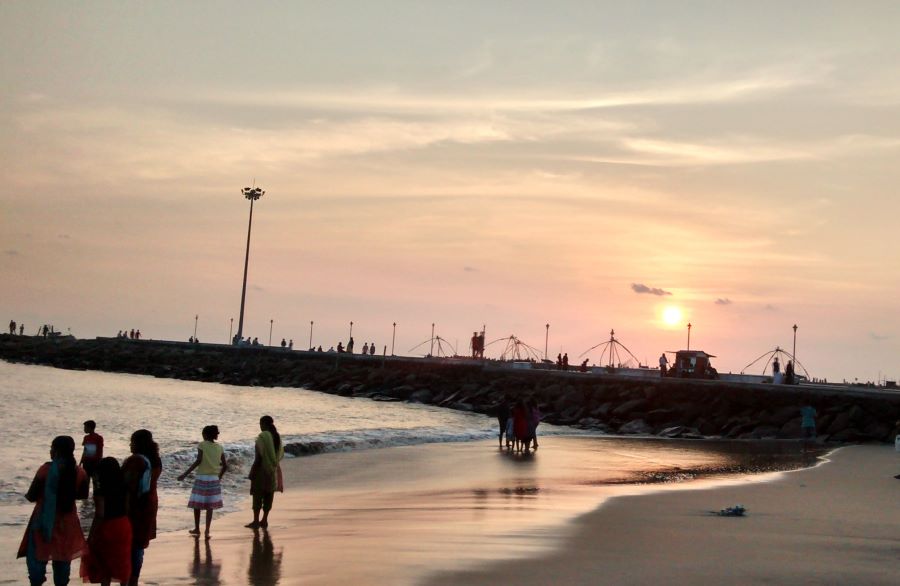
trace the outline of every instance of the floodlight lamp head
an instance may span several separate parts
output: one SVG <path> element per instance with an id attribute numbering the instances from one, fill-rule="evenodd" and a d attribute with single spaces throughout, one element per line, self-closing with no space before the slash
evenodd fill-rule
<path id="1" fill-rule="evenodd" d="M 251 200 L 258 200 L 263 194 L 264 196 L 265 191 L 258 187 L 251 188 L 246 187 L 241 190 L 246 199 Z"/>

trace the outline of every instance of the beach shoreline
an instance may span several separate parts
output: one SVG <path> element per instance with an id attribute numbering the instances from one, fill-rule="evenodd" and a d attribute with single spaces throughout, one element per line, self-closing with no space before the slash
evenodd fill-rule
<path id="1" fill-rule="evenodd" d="M 589 557 L 569 559 L 567 553 L 579 550 L 580 535 L 595 526 L 611 509 L 622 523 L 617 531 L 629 532 L 631 519 L 646 530 L 654 521 L 643 517 L 640 511 L 657 508 L 660 501 L 700 498 L 708 510 L 734 504 L 730 490 L 758 490 L 764 486 L 793 485 L 783 479 L 805 474 L 810 470 L 715 477 L 674 484 L 599 485 L 560 482 L 535 469 L 521 475 L 521 462 L 509 460 L 484 442 L 420 446 L 302 458 L 285 462 L 288 492 L 277 495 L 269 531 L 255 533 L 242 526 L 250 519 L 247 509 L 215 519 L 211 543 L 194 546 L 191 538 L 181 532 L 163 535 L 147 549 L 146 584 L 338 584 L 357 579 L 370 584 L 484 584 L 513 577 L 525 584 L 568 583 L 597 583 L 587 578 L 595 569 Z M 515 470 L 514 476 L 485 477 L 478 461 Z M 545 460 L 555 459 L 554 440 L 565 445 L 570 438 L 548 438 Z M 725 523 L 736 521 L 692 513 L 689 526 L 712 519 Z M 763 512 L 755 498 L 745 498 L 752 519 Z M 618 550 L 634 564 L 641 564 L 639 548 L 629 552 Z M 552 571 L 523 570 L 531 566 L 557 568 Z M 446 467 L 444 476 L 432 473 Z M 353 503 L 340 502 L 352 495 Z"/>

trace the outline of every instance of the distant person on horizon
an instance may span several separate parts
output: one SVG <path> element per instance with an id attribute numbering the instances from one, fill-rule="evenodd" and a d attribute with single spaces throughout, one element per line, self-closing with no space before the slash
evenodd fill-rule
<path id="1" fill-rule="evenodd" d="M 288 349 L 291 350 L 293 349 L 293 341 L 291 338 L 288 344 Z"/>
<path id="2" fill-rule="evenodd" d="M 664 352 L 662 353 L 659 359 L 659 365 L 661 376 L 661 378 L 665 378 L 668 368 L 669 362 Z"/>
<path id="3" fill-rule="evenodd" d="M 795 378 L 793 362 L 790 360 L 785 364 L 784 383 L 790 385 L 795 384 Z"/>
<path id="4" fill-rule="evenodd" d="M 564 371 L 568 371 L 569 361 L 568 356 L 565 352 L 562 359 L 562 367 Z"/>
<path id="5" fill-rule="evenodd" d="M 14 335 L 16 330 L 17 325 L 15 321 L 11 320 L 9 323 L 9 331 L 10 335 Z"/>
<path id="6" fill-rule="evenodd" d="M 139 329 L 135 331 L 135 339 L 139 340 L 141 337 L 141 333 Z"/>
<path id="7" fill-rule="evenodd" d="M 209 539 L 213 510 L 223 508 L 221 485 L 221 479 L 228 468 L 223 448 L 220 444 L 216 443 L 219 433 L 218 427 L 214 425 L 208 425 L 203 428 L 202 433 L 203 440 L 198 446 L 197 458 L 185 472 L 177 477 L 182 482 L 195 468 L 197 471 L 187 507 L 194 509 L 194 529 L 188 532 L 192 535 L 199 536 L 200 532 L 199 526 L 201 510 L 206 510 L 204 539 Z"/>
<path id="8" fill-rule="evenodd" d="M 82 442 L 83 450 L 79 463 L 84 469 L 88 476 L 92 481 L 96 491 L 98 466 L 103 457 L 103 453 L 104 441 L 102 436 L 96 433 L 96 423 L 92 420 L 88 420 L 83 423 L 83 428 L 85 435 Z"/>
<path id="9" fill-rule="evenodd" d="M 369 353 L 370 355 L 374 356 L 375 352 L 375 346 L 373 341 L 372 343 L 370 343 Z M 386 345 L 385 347 L 385 352 L 386 350 Z"/>
<path id="10" fill-rule="evenodd" d="M 282 338 L 281 343 L 282 344 L 280 344 L 283 349 L 286 348 L 287 344 L 286 339 Z"/>
<path id="11" fill-rule="evenodd" d="M 339 353 L 343 353 L 344 351 L 343 347 L 342 342 L 339 341 L 337 345 L 337 352 Z M 329 352 L 333 351 L 333 346 L 332 349 L 329 350 Z"/>
<path id="12" fill-rule="evenodd" d="M 776 356 L 773 361 L 772 366 L 773 375 L 776 375 L 780 373 L 780 363 L 778 357 Z"/>
<path id="13" fill-rule="evenodd" d="M 279 464 L 284 455 L 284 449 L 281 438 L 274 424 L 273 417 L 266 415 L 260 418 L 259 424 L 261 432 L 257 437 L 255 445 L 255 457 L 248 477 L 251 482 L 253 521 L 245 526 L 254 529 L 268 527 L 268 517 L 274 501 L 274 492 L 279 491 L 283 492 L 283 483 Z M 260 519 L 260 510 L 264 513 Z"/>
<path id="14" fill-rule="evenodd" d="M 25 557 L 31 586 L 39 586 L 46 581 L 46 565 L 52 561 L 53 583 L 59 585 L 69 584 L 72 560 L 81 556 L 86 544 L 83 534 L 75 501 L 88 497 L 88 481 L 86 473 L 76 463 L 74 456 L 75 442 L 71 436 L 58 436 L 52 440 L 50 448 L 50 461 L 43 464 L 37 471 L 25 496 L 28 501 L 35 503 L 16 557 Z"/>
<path id="15" fill-rule="evenodd" d="M 556 361 L 557 368 L 558 370 L 562 370 L 562 356 L 560 352 L 557 357 L 557 363 Z"/>
<path id="16" fill-rule="evenodd" d="M 19 327 L 19 334 L 20 336 L 24 335 L 24 331 L 25 327 L 24 324 L 20 324 Z"/>
<path id="17" fill-rule="evenodd" d="M 351 336 L 346 347 L 346 352 L 352 354 L 353 352 L 354 344 L 354 340 L 352 336 Z"/>
<path id="18" fill-rule="evenodd" d="M 369 349 L 368 344 L 366 341 L 362 349 L 362 355 L 368 355 L 368 351 Z"/>

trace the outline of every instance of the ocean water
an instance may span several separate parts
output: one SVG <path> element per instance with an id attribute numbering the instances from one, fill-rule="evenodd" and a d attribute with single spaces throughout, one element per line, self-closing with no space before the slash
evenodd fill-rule
<path id="1" fill-rule="evenodd" d="M 482 415 L 454 411 L 418 404 L 390 403 L 342 397 L 295 388 L 245 387 L 91 371 L 75 371 L 0 362 L 0 403 L 4 404 L 0 417 L 4 440 L 0 445 L 0 528 L 25 526 L 31 507 L 25 505 L 23 496 L 37 468 L 48 459 L 50 441 L 57 435 L 72 435 L 79 447 L 83 436 L 82 421 L 95 419 L 105 444 L 104 455 L 127 458 L 130 434 L 141 427 L 151 430 L 161 450 L 164 472 L 160 479 L 160 529 L 166 531 L 184 527 L 189 520 L 184 510 L 192 479 L 180 482 L 175 478 L 193 462 L 204 425 L 217 424 L 230 469 L 223 482 L 227 510 L 237 508 L 248 491 L 247 473 L 251 464 L 260 415 L 272 414 L 285 444 L 301 444 L 325 451 L 344 451 L 424 443 L 465 441 L 496 437 L 496 420 Z M 547 433 L 560 432 L 551 426 L 543 427 Z"/>

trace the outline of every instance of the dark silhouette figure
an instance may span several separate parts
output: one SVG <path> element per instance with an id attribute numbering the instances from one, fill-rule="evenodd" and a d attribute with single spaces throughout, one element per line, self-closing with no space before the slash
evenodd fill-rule
<path id="1" fill-rule="evenodd" d="M 371 342 L 369 348 L 369 354 L 373 356 L 374 356 L 375 352 L 375 349 L 374 342 Z"/>
<path id="2" fill-rule="evenodd" d="M 24 335 L 24 324 L 20 324 L 19 329 L 19 334 L 20 336 Z"/>
<path id="3" fill-rule="evenodd" d="M 344 349 L 342 344 L 339 340 L 337 347 L 337 352 L 339 353 L 343 353 L 344 351 Z"/>
<path id="4" fill-rule="evenodd" d="M 11 320 L 9 323 L 9 331 L 10 335 L 14 335 L 16 330 L 17 325 L 15 321 Z"/>
<path id="5" fill-rule="evenodd" d="M 784 384 L 791 385 L 795 384 L 794 376 L 795 376 L 793 363 L 790 359 L 786 364 L 785 369 Z"/>
<path id="6" fill-rule="evenodd" d="M 780 373 L 780 363 L 778 357 L 776 356 L 773 361 L 772 367 L 773 375 L 776 375 Z"/>
<path id="7" fill-rule="evenodd" d="M 353 337 L 351 336 L 346 347 L 346 352 L 351 354 L 353 353 L 354 341 Z"/>
<path id="8" fill-rule="evenodd" d="M 569 362 L 567 353 L 563 354 L 562 363 L 563 370 L 567 371 L 568 370 Z"/>
<path id="9" fill-rule="evenodd" d="M 284 338 L 281 340 L 281 344 L 280 344 L 282 348 L 286 348 L 287 344 L 286 340 Z"/>
<path id="10" fill-rule="evenodd" d="M 558 370 L 562 370 L 562 366 L 563 364 L 562 359 L 562 355 L 558 354 L 556 363 L 557 369 Z"/>

